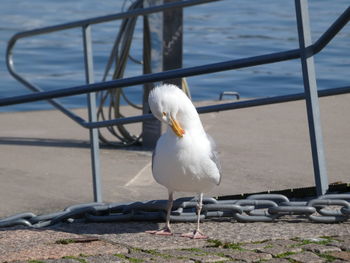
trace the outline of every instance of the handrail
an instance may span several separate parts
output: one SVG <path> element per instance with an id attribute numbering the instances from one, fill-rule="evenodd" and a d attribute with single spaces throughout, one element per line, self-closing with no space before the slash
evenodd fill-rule
<path id="1" fill-rule="evenodd" d="M 83 85 L 67 88 L 25 95 L 22 95 L 5 98 L 0 98 L 0 106 L 4 106 L 48 99 L 84 94 L 84 93 L 101 91 L 113 88 L 121 88 L 129 86 L 133 86 L 146 83 L 155 82 L 168 79 L 186 77 L 223 71 L 271 63 L 293 59 L 300 57 L 299 49 L 295 49 L 290 51 L 273 53 L 271 54 L 240 59 L 191 67 L 171 70 L 161 72 L 126 78 L 91 84 L 89 85 Z"/>
<path id="2" fill-rule="evenodd" d="M 20 32 L 11 37 L 8 43 L 6 54 L 6 61 L 7 67 L 11 75 L 17 80 L 32 91 L 37 92 L 44 92 L 44 91 L 17 73 L 14 66 L 13 55 L 12 51 L 16 43 L 19 39 L 33 36 L 43 34 L 80 27 L 84 28 L 89 25 L 113 21 L 141 15 L 145 15 L 170 9 L 175 8 L 181 8 L 193 6 L 206 3 L 219 1 L 221 0 L 185 0 L 183 1 L 173 2 L 147 8 L 137 9 L 115 14 L 92 18 L 51 26 Z M 55 99 L 51 98 L 46 100 L 67 116 L 84 127 L 85 120 L 68 109 Z"/>
<path id="3" fill-rule="evenodd" d="M 262 98 L 231 102 L 232 103 L 224 103 L 204 106 L 196 107 L 196 109 L 199 114 L 203 114 L 212 112 L 217 111 L 223 111 L 237 109 L 252 107 L 288 102 L 300 100 L 305 99 L 305 93 L 296 93 L 292 94 L 277 96 Z M 143 114 L 145 115 L 140 115 L 109 120 L 105 121 L 91 122 L 86 122 L 82 125 L 87 128 L 98 128 L 115 125 L 122 124 L 128 124 L 135 123 L 147 120 L 156 119 L 152 114 Z M 318 91 L 319 98 L 320 97 L 350 93 L 350 86 L 345 86 L 347 87 L 334 88 L 322 90 Z"/>
<path id="4" fill-rule="evenodd" d="M 291 50 L 250 57 L 241 59 L 231 60 L 223 62 L 172 70 L 121 79 L 87 85 L 84 85 L 56 90 L 39 92 L 32 94 L 9 97 L 0 99 L 0 106 L 5 106 L 36 101 L 82 94 L 92 92 L 96 92 L 113 88 L 119 88 L 147 83 L 156 82 L 168 79 L 179 78 L 230 70 L 244 68 L 254 66 L 279 62 L 293 59 L 300 58 L 300 48 Z M 331 33 L 331 30 L 336 30 L 338 32 L 350 21 L 350 7 L 348 7 L 330 27 L 315 43 L 308 47 L 309 54 L 314 55 L 320 52 L 334 37 L 336 33 Z"/>

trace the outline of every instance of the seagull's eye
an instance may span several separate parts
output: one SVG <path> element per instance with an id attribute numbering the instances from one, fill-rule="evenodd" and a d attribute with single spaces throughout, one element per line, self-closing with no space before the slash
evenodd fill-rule
<path id="1" fill-rule="evenodd" d="M 163 118 L 164 117 L 167 115 L 166 112 L 161 113 L 163 114 Z"/>

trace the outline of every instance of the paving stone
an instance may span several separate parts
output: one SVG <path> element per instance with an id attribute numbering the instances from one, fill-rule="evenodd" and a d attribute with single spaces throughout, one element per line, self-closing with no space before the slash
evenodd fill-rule
<path id="1" fill-rule="evenodd" d="M 350 251 L 350 240 L 342 241 L 344 240 L 338 240 L 340 241 L 335 241 L 329 244 L 337 247 L 338 247 L 342 250 L 346 251 Z"/>
<path id="2" fill-rule="evenodd" d="M 256 250 L 259 252 L 271 254 L 271 255 L 275 256 L 289 252 L 297 253 L 302 251 L 302 248 L 298 247 L 283 246 L 277 245 L 272 245 L 270 246 L 272 247 L 268 246 L 264 248 Z"/>
<path id="3" fill-rule="evenodd" d="M 218 247 L 208 247 L 201 249 L 204 251 L 202 252 L 208 253 L 219 254 L 223 254 L 228 251 L 230 251 L 233 249 Z"/>
<path id="4" fill-rule="evenodd" d="M 331 240 L 327 245 L 341 248 L 341 247 L 343 244 L 344 243 L 337 240 Z"/>
<path id="5" fill-rule="evenodd" d="M 167 259 L 169 263 L 169 261 L 173 262 L 173 258 L 176 259 L 176 258 L 180 259 L 183 258 L 191 261 L 191 262 L 195 261 L 196 262 L 204 262 L 202 263 L 210 262 L 227 261 L 230 259 L 228 258 L 217 255 L 218 253 L 215 251 L 210 251 L 210 252 L 204 249 L 194 249 L 192 250 L 174 250 L 160 251 L 165 255 L 167 255 L 172 257 L 171 259 Z"/>
<path id="6" fill-rule="evenodd" d="M 340 251 L 338 252 L 333 252 L 329 253 L 330 255 L 342 260 L 344 260 L 350 262 L 350 252 L 346 251 Z"/>
<path id="7" fill-rule="evenodd" d="M 125 263 L 129 262 L 129 260 L 120 258 L 114 255 L 100 255 L 98 256 L 92 256 L 82 258 L 85 259 L 87 263 Z"/>
<path id="8" fill-rule="evenodd" d="M 231 258 L 235 260 L 241 260 L 247 262 L 257 262 L 263 260 L 268 260 L 272 258 L 271 254 L 252 252 L 253 251 L 248 251 L 232 250 L 228 249 L 225 253 L 224 255 Z"/>
<path id="9" fill-rule="evenodd" d="M 107 242 L 102 239 L 87 243 L 94 246 L 94 250 L 88 250 L 94 252 L 88 256 L 84 256 L 79 254 L 71 254 L 65 258 L 52 258 L 43 260 L 38 257 L 36 257 L 40 262 L 49 263 L 76 263 L 80 262 L 93 263 L 121 263 L 132 262 L 128 259 L 137 259 L 141 262 L 174 263 L 215 262 L 220 262 L 229 263 L 234 262 L 238 263 L 247 262 L 257 262 L 264 261 L 272 263 L 288 263 L 289 261 L 314 263 L 327 262 L 327 259 L 319 256 L 315 253 L 327 254 L 335 258 L 332 263 L 350 262 L 350 252 L 345 249 L 350 243 L 350 237 L 334 237 L 334 240 L 319 238 L 305 238 L 297 241 L 293 240 L 275 240 L 263 241 L 259 243 L 244 243 L 237 247 L 239 249 L 218 247 L 197 247 L 195 242 L 186 249 L 162 249 L 162 243 L 158 243 L 158 248 L 153 250 L 142 250 L 135 248 L 130 248 L 131 252 L 125 246 L 124 248 L 113 242 Z M 60 244 L 54 244 L 71 252 L 71 246 L 79 245 L 79 249 L 84 248 L 79 244 L 73 244 L 64 245 Z M 330 241 L 326 244 L 316 244 L 312 243 L 300 246 L 302 240 L 307 240 L 313 242 L 317 242 Z M 119 247 L 119 250 L 109 252 L 108 245 Z M 287 254 L 282 258 L 275 257 L 288 252 L 296 253 L 289 255 Z M 11 263 L 28 263 L 28 259 L 24 261 L 11 261 Z M 100 249 L 101 241 L 105 247 L 105 251 Z M 113 256 L 118 252 L 122 257 Z M 56 236 L 51 240 L 57 240 Z M 50 245 L 53 241 L 45 244 Z M 211 244 L 207 242 L 207 246 Z"/>
<path id="10" fill-rule="evenodd" d="M 346 236 L 336 236 L 338 237 L 334 237 L 334 242 L 338 242 L 337 243 L 333 243 L 333 240 L 331 244 L 332 245 L 336 244 L 335 246 L 339 247 L 342 250 L 346 251 L 350 251 L 350 237 Z"/>
<path id="11" fill-rule="evenodd" d="M 182 232 L 184 233 L 189 231 L 185 229 L 186 225 L 181 225 L 184 230 L 179 233 L 175 233 L 172 237 L 156 235 L 152 235 L 143 232 L 146 230 L 152 230 L 157 229 L 162 227 L 145 228 L 145 226 L 138 222 L 134 222 L 136 230 L 131 226 L 126 229 L 120 234 L 117 233 L 118 230 L 114 233 L 103 234 L 103 238 L 113 243 L 117 243 L 125 246 L 134 247 L 146 250 L 150 249 L 155 250 L 179 249 L 183 249 L 195 247 L 204 247 L 208 245 L 207 240 L 201 239 L 195 240 L 181 237 L 180 235 Z M 146 229 L 141 231 L 137 228 L 142 228 L 143 227 Z M 176 228 L 181 230 L 177 224 Z M 113 226 L 109 227 L 113 229 Z M 115 225 L 120 225 L 119 223 Z M 108 229 L 107 231 L 112 231 Z M 187 226 L 189 228 L 191 226 Z"/>
<path id="12" fill-rule="evenodd" d="M 163 261 L 164 257 L 160 256 L 164 254 L 161 254 L 157 252 L 157 251 L 153 253 L 148 253 L 140 251 L 134 251 L 124 256 L 132 260 L 134 259 L 138 259 L 143 261 L 145 262 L 149 262 L 154 261 L 159 262 Z"/>
<path id="13" fill-rule="evenodd" d="M 208 253 L 220 255 L 224 255 L 227 257 L 233 258 L 236 260 L 232 262 L 255 262 L 256 259 L 258 261 L 263 260 L 267 260 L 272 258 L 272 256 L 268 254 L 256 252 L 254 251 L 234 250 L 236 249 L 224 248 L 211 247 L 203 249 Z M 228 263 L 232 261 L 230 261 L 225 261 L 225 263 Z M 242 252 L 246 252 L 247 253 L 242 253 Z M 241 246 L 244 250 L 243 246 Z M 247 258 L 244 257 L 246 256 Z"/>
<path id="14" fill-rule="evenodd" d="M 193 249 L 185 249 L 167 250 L 163 250 L 159 252 L 162 253 L 162 254 L 175 259 L 184 259 L 201 262 L 208 262 L 223 261 L 228 259 L 221 257 L 220 256 L 215 254 L 219 254 L 213 251 L 207 251 L 203 248 L 204 249 L 195 248 L 191 248 Z"/>
<path id="15" fill-rule="evenodd" d="M 312 242 L 328 242 L 329 240 L 329 239 L 318 237 L 313 237 L 311 238 L 305 238 L 301 239 L 304 240 Z"/>
<path id="16" fill-rule="evenodd" d="M 253 250 L 262 249 L 267 246 L 265 243 L 265 242 L 263 243 L 254 243 L 242 244 L 241 247 L 243 249 L 249 250 Z"/>
<path id="17" fill-rule="evenodd" d="M 305 240 L 313 242 L 322 242 L 326 243 L 323 245 L 327 246 L 330 246 L 337 247 L 343 250 L 350 250 L 350 240 L 348 240 L 345 242 L 342 240 L 338 239 L 338 237 L 332 237 L 328 238 L 306 238 L 301 240 Z M 322 245 L 324 244 L 319 244 Z"/>
<path id="18" fill-rule="evenodd" d="M 290 263 L 290 261 L 286 259 L 282 258 L 273 258 L 265 262 L 272 263 Z"/>
<path id="19" fill-rule="evenodd" d="M 161 253 L 167 257 L 171 256 L 168 258 L 162 257 L 168 262 L 195 262 L 193 261 L 200 262 L 210 262 L 227 261 L 230 259 L 228 258 L 217 255 L 217 254 L 221 253 L 213 250 L 208 251 L 204 249 L 193 249 L 189 250 L 169 250 L 161 251 Z M 178 260 L 179 261 L 174 261 L 174 260 Z M 157 262 L 159 262 L 158 260 L 157 258 Z"/>
<path id="20" fill-rule="evenodd" d="M 73 258 L 61 258 L 63 259 L 48 260 L 44 261 L 40 260 L 38 260 L 38 262 L 53 263 L 75 263 L 79 262 L 79 261 Z"/>
<path id="21" fill-rule="evenodd" d="M 190 259 L 183 259 L 167 258 L 169 259 L 165 258 L 155 258 L 149 261 L 141 261 L 144 262 L 151 262 L 155 263 L 153 262 L 162 263 L 170 263 L 168 262 L 175 263 L 192 263 L 196 262 Z M 128 262 L 130 262 L 129 260 Z"/>
<path id="22" fill-rule="evenodd" d="M 321 263 L 326 261 L 315 254 L 311 252 L 307 251 L 304 251 L 304 252 L 291 255 L 290 255 L 287 257 L 298 262 L 303 263 Z"/>
<path id="23" fill-rule="evenodd" d="M 141 252 L 142 253 L 132 253 L 124 255 L 120 257 L 113 255 L 104 255 L 91 257 L 83 258 L 85 259 L 87 263 L 127 263 L 135 261 L 146 262 L 168 263 L 170 262 L 175 263 L 194 263 L 194 261 L 185 259 L 167 258 L 163 258 L 159 256 L 155 255 L 145 255 Z M 125 255 L 125 259 L 123 258 Z M 76 260 L 75 263 L 77 263 Z"/>
<path id="24" fill-rule="evenodd" d="M 338 247 L 342 250 L 346 251 L 350 251 L 350 243 L 346 243 L 344 244 L 340 244 Z"/>
<path id="25" fill-rule="evenodd" d="M 95 238 L 90 241 L 90 236 L 64 232 L 63 231 L 47 230 L 26 229 L 16 229 L 9 231 L 0 232 L 5 237 L 1 239 L 0 247 L 4 248 L 4 252 L 0 254 L 0 262 L 19 260 L 25 261 L 32 260 L 61 259 L 64 257 L 68 257 L 73 256 L 78 258 L 80 254 L 93 255 L 106 254 L 123 253 L 127 253 L 128 249 L 115 243 L 107 242 L 99 238 Z M 82 240 L 86 240 L 83 243 Z"/>
<path id="26" fill-rule="evenodd" d="M 162 224 L 156 225 L 154 223 L 142 222 L 131 222 L 129 223 L 107 223 L 101 224 L 95 223 L 62 225 L 59 229 L 73 233 L 93 234 L 100 233 L 99 236 L 112 242 L 128 246 L 146 249 L 172 249 L 194 247 L 204 247 L 208 246 L 208 241 L 204 240 L 199 240 L 185 239 L 179 235 L 196 227 L 195 224 L 183 223 L 174 224 L 175 235 L 171 237 L 165 237 L 144 233 L 144 231 L 157 229 L 162 227 Z M 308 237 L 324 235 L 338 235 L 346 233 L 350 233 L 350 224 L 320 224 L 300 223 L 294 224 L 281 222 L 281 223 L 271 225 L 264 223 L 250 224 L 246 223 L 216 222 L 208 221 L 201 225 L 203 231 L 211 237 L 222 242 L 237 243 L 246 243 L 270 239 L 274 240 L 279 239 L 288 239 L 296 237 Z M 162 244 L 161 248 L 158 244 Z M 278 231 L 275 230 L 278 226 Z"/>
<path id="27" fill-rule="evenodd" d="M 324 253 L 336 251 L 341 251 L 341 249 L 337 247 L 324 245 L 316 244 L 308 244 L 306 245 L 300 246 L 305 250 L 318 253 Z"/>
<path id="28" fill-rule="evenodd" d="M 189 257 L 193 255 L 205 255 L 207 252 L 202 248 L 193 248 L 189 249 L 178 249 L 162 250 L 159 252 L 165 255 L 168 255 L 172 257 L 178 258 L 185 257 Z"/>
<path id="29" fill-rule="evenodd" d="M 228 261 L 224 261 L 224 263 L 246 263 L 246 261 L 240 260 L 233 260 L 229 259 Z"/>
<path id="30" fill-rule="evenodd" d="M 30 261 L 11 261 L 11 263 L 28 263 L 33 262 L 52 263 L 77 263 L 81 262 L 92 263 L 129 263 L 129 260 L 123 259 L 121 259 L 113 255 L 98 255 L 98 256 L 78 257 L 67 257 L 59 259 L 36 260 Z"/>
<path id="31" fill-rule="evenodd" d="M 337 236 L 333 238 L 341 242 L 346 243 L 350 243 L 350 236 Z"/>
<path id="32" fill-rule="evenodd" d="M 145 257 L 141 258 L 142 257 L 141 255 L 136 255 L 135 253 L 131 254 L 127 254 L 125 259 L 114 255 L 103 255 L 84 257 L 83 257 L 56 259 L 41 261 L 38 262 L 48 263 L 76 263 L 80 262 L 93 263 L 129 263 L 135 261 L 140 260 L 140 262 L 145 262 L 170 263 L 168 262 L 177 263 L 193 263 L 195 262 L 191 260 L 177 259 L 171 258 L 171 259 L 152 257 L 152 256 L 149 258 Z M 15 262 L 10 262 L 13 263 L 28 263 L 28 261 L 17 261 Z M 133 255 L 128 260 L 127 255 Z"/>
<path id="33" fill-rule="evenodd" d="M 229 258 L 216 255 L 211 254 L 207 254 L 205 255 L 196 255 L 190 256 L 190 259 L 195 261 L 196 262 L 206 263 L 213 262 L 219 262 L 223 261 L 224 262 L 230 260 Z"/>
<path id="34" fill-rule="evenodd" d="M 223 256 L 228 258 L 228 260 L 231 260 L 231 257 L 227 255 L 229 254 L 233 251 L 239 251 L 241 250 L 236 250 L 228 248 L 214 247 L 208 247 L 204 249 L 206 253 L 214 254 L 219 256 Z"/>
<path id="35" fill-rule="evenodd" d="M 264 244 L 266 246 L 270 245 L 275 246 L 275 245 L 282 246 L 289 246 L 287 247 L 293 246 L 298 244 L 299 242 L 293 240 L 287 239 L 279 239 L 277 240 L 270 240 L 262 243 L 260 244 Z"/>

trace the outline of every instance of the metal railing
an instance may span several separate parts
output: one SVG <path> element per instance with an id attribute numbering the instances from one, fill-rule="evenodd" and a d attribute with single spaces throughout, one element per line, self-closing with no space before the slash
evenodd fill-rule
<path id="1" fill-rule="evenodd" d="M 173 79 L 244 68 L 295 59 L 301 60 L 305 92 L 301 93 L 214 105 L 196 108 L 200 114 L 216 111 L 229 110 L 305 99 L 306 101 L 315 180 L 318 195 L 325 194 L 328 188 L 328 182 L 325 163 L 318 102 L 318 96 L 326 96 L 346 93 L 350 93 L 350 86 L 317 91 L 316 80 L 314 69 L 313 56 L 322 50 L 350 20 L 350 8 L 349 6 L 316 42 L 311 43 L 308 12 L 307 0 L 295 0 L 299 42 L 299 48 L 285 51 L 210 64 L 193 67 L 179 69 L 98 83 L 94 83 L 93 76 L 90 25 L 107 22 L 124 18 L 141 15 L 145 15 L 173 8 L 181 8 L 211 2 L 219 0 L 189 0 L 175 2 L 153 7 L 107 16 L 83 20 L 65 24 L 37 29 L 18 33 L 11 38 L 9 42 L 6 55 L 8 68 L 12 76 L 36 93 L 0 99 L 0 106 L 4 106 L 37 101 L 46 100 L 83 127 L 90 129 L 90 137 L 92 153 L 94 196 L 96 202 L 102 202 L 102 195 L 100 183 L 99 168 L 98 138 L 96 128 L 114 125 L 139 122 L 154 118 L 151 114 L 130 117 L 104 121 L 97 121 L 94 92 L 131 86 Z M 85 61 L 86 85 L 50 91 L 43 91 L 18 74 L 14 69 L 13 52 L 14 46 L 19 39 L 69 29 L 81 26 L 83 33 L 84 53 Z M 89 121 L 86 121 L 61 105 L 55 98 L 77 95 L 88 94 Z"/>

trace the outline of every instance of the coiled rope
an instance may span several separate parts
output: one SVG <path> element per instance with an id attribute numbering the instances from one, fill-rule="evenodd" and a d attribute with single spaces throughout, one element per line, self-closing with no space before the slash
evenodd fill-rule
<path id="1" fill-rule="evenodd" d="M 133 58 L 130 54 L 130 50 L 137 20 L 138 17 L 131 17 L 123 20 L 116 38 L 113 45 L 108 61 L 106 65 L 102 81 L 106 81 L 114 64 L 114 69 L 111 75 L 112 79 L 119 79 L 123 78 L 126 68 L 127 63 L 129 59 L 134 62 L 143 65 L 144 61 L 139 61 Z M 122 99 L 133 108 L 142 111 L 142 106 L 132 102 L 126 95 L 123 88 L 119 89 L 114 89 L 103 91 L 97 93 L 97 101 L 98 105 L 97 114 L 97 118 L 102 121 L 125 117 L 121 111 L 121 101 Z M 117 140 L 107 138 L 102 131 L 102 129 L 99 129 L 99 137 L 100 141 L 108 145 L 118 147 L 122 147 L 141 144 L 142 132 L 135 135 L 128 131 L 125 125 L 120 124 L 120 125 L 111 126 L 104 128 L 107 132 L 117 139 Z M 128 11 L 136 9 L 143 8 L 143 0 L 136 0 L 129 6 Z M 190 97 L 190 94 L 186 80 L 182 79 L 182 88 L 186 94 Z M 149 41 L 144 41 L 144 48 L 150 50 L 150 45 Z M 143 34 L 149 34 L 150 30 L 146 28 Z M 149 61 L 145 61 L 145 66 L 150 65 Z M 149 23 L 144 23 L 147 28 Z M 145 38 L 150 39 L 150 36 L 145 36 Z"/>

